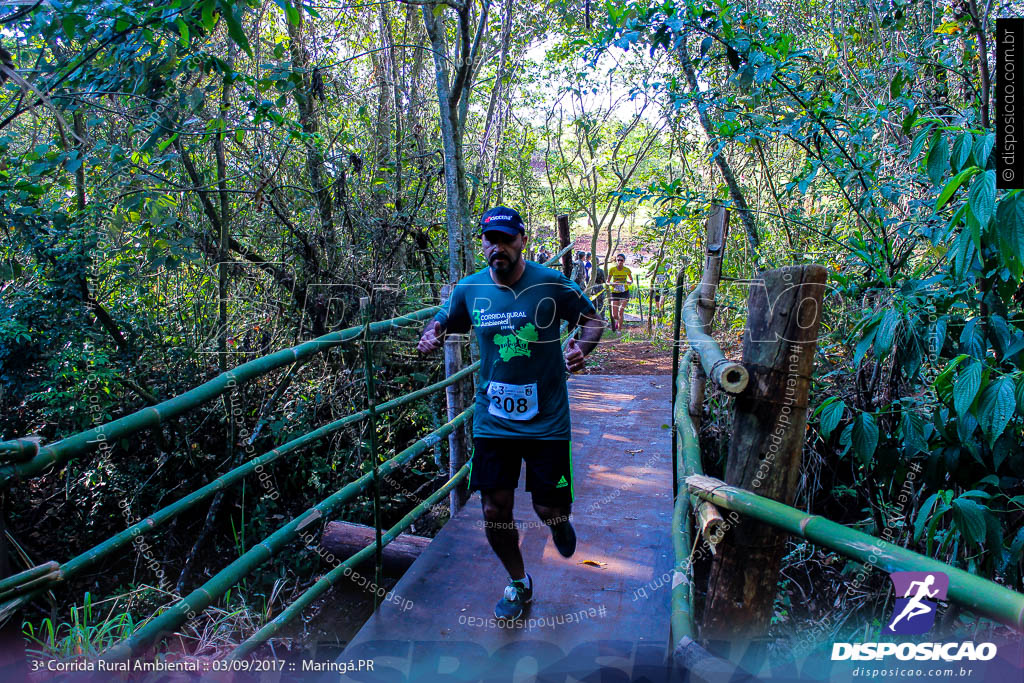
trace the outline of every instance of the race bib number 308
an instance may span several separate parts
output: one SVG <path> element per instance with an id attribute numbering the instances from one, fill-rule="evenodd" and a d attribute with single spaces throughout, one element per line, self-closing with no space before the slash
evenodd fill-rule
<path id="1" fill-rule="evenodd" d="M 488 410 L 489 414 L 499 417 L 512 420 L 529 420 L 538 414 L 539 409 L 536 383 L 523 385 L 516 385 L 492 381 L 488 384 L 487 395 L 489 403 Z"/>

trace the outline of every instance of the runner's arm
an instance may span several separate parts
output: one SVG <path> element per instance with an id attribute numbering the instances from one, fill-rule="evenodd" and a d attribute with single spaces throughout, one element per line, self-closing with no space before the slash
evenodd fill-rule
<path id="1" fill-rule="evenodd" d="M 588 355 L 597 345 L 604 331 L 605 327 L 604 321 L 595 315 L 582 314 L 580 318 L 580 329 L 578 333 L 579 345 L 584 355 Z"/>

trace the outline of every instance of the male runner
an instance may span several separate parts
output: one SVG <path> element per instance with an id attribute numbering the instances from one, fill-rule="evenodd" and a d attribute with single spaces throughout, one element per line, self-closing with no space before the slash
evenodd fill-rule
<path id="1" fill-rule="evenodd" d="M 596 345 L 603 331 L 603 322 L 593 316 L 595 309 L 578 286 L 559 272 L 521 258 L 527 240 L 522 219 L 517 211 L 498 205 L 481 217 L 481 245 L 489 267 L 459 280 L 445 306 L 427 326 L 417 347 L 423 354 L 440 348 L 445 332 L 463 333 L 475 328 L 482 363 L 477 387 L 473 428 L 474 441 L 469 490 L 480 490 L 487 540 L 509 574 L 509 583 L 494 610 L 498 619 L 517 620 L 534 593 L 532 578 L 526 573 L 512 512 L 522 461 L 526 460 L 526 490 L 531 492 L 535 512 L 550 529 L 559 554 L 568 558 L 575 552 L 576 536 L 569 519 L 573 497 L 570 417 L 565 373 L 583 370 L 585 357 Z M 559 341 L 561 320 L 580 325 L 579 340 L 569 340 L 564 356 Z"/>

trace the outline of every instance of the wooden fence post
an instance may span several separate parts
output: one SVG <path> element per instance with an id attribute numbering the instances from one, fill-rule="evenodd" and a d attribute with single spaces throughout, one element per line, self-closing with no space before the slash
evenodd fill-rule
<path id="1" fill-rule="evenodd" d="M 568 214 L 561 214 L 556 217 L 557 230 L 559 238 L 560 247 L 560 251 L 565 249 L 570 243 Z M 573 257 L 573 253 L 570 251 L 562 255 L 562 269 L 565 277 L 570 277 L 572 271 Z"/>
<path id="2" fill-rule="evenodd" d="M 462 425 L 449 433 L 449 477 L 453 477 L 467 461 L 466 448 L 466 428 Z M 462 369 L 462 355 L 460 343 L 457 337 L 449 335 L 444 342 L 444 358 L 445 378 L 449 377 Z M 464 401 L 461 382 L 456 382 L 446 387 L 446 396 L 448 421 L 452 420 L 463 411 Z M 457 486 L 449 493 L 450 518 L 454 517 L 468 499 L 468 493 L 465 486 Z M 444 305 L 451 293 L 453 285 L 445 285 L 441 292 L 441 304 Z"/>
<path id="3" fill-rule="evenodd" d="M 797 486 L 805 432 L 809 389 L 827 273 L 823 265 L 788 266 L 763 273 L 750 290 L 743 348 L 743 363 L 750 373 L 749 385 L 736 399 L 725 482 L 791 505 Z M 703 619 L 702 637 L 713 639 L 752 639 L 766 635 L 772 616 L 786 534 L 764 524 L 744 519 L 725 536 L 713 561 Z"/>
<path id="4" fill-rule="evenodd" d="M 705 260 L 701 280 L 697 286 L 700 292 L 697 308 L 706 331 L 710 335 L 710 324 L 715 312 L 715 298 L 720 281 L 725 245 L 728 232 L 729 210 L 716 206 L 706 222 Z M 706 379 L 705 373 L 700 363 L 696 363 L 691 376 L 689 412 L 695 431 L 699 434 L 700 430 Z"/>

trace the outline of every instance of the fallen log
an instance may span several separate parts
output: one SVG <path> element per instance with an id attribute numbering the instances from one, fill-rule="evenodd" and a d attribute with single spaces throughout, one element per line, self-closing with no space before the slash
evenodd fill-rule
<path id="1" fill-rule="evenodd" d="M 321 538 L 321 546 L 342 561 L 348 558 L 364 548 L 377 542 L 374 527 L 341 521 L 332 521 L 327 524 Z M 431 542 L 431 538 L 408 534 L 402 534 L 382 549 L 382 560 L 384 573 L 394 576 L 403 574 Z M 358 569 L 373 568 L 373 556 L 356 567 Z"/>

